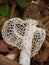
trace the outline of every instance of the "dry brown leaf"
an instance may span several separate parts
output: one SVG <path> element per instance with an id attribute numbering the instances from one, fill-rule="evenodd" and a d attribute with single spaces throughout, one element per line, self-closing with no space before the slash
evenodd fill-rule
<path id="1" fill-rule="evenodd" d="M 11 60 L 0 54 L 0 65 L 20 65 L 20 64 L 13 60 Z"/>
<path id="2" fill-rule="evenodd" d="M 1 40 L 0 43 L 0 52 L 10 52 L 16 47 L 10 46 L 7 44 L 6 43 L 4 40 Z"/>
<path id="3" fill-rule="evenodd" d="M 5 16 L 4 18 L 0 19 L 0 26 L 4 25 L 3 24 L 7 19 Z"/>
<path id="4" fill-rule="evenodd" d="M 0 42 L 0 52 L 10 52 L 7 47 L 7 45 L 2 39 Z"/>
<path id="5" fill-rule="evenodd" d="M 48 59 L 49 55 L 49 48 L 46 48 L 42 51 L 41 51 L 40 55 L 36 56 L 38 57 L 36 58 L 42 62 L 46 61 Z"/>
<path id="6" fill-rule="evenodd" d="M 45 46 L 48 47 L 49 47 L 49 41 L 46 39 L 44 43 Z"/>

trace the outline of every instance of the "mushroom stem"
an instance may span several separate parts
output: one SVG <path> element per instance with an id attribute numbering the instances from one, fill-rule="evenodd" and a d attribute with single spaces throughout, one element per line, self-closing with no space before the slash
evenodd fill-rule
<path id="1" fill-rule="evenodd" d="M 19 63 L 23 65 L 30 65 L 30 59 L 31 57 L 27 54 L 26 50 L 22 50 L 20 54 L 20 56 Z M 31 52 L 30 51 L 30 53 L 31 53 Z"/>
<path id="2" fill-rule="evenodd" d="M 25 65 L 30 65 L 31 52 L 32 46 L 33 33 L 36 29 L 35 26 L 32 26 L 32 23 L 28 23 L 27 28 L 26 26 L 25 36 L 23 38 L 22 45 L 25 46 L 21 51 L 19 61 L 20 64 Z M 34 30 L 33 31 L 33 29 L 34 29 Z"/>

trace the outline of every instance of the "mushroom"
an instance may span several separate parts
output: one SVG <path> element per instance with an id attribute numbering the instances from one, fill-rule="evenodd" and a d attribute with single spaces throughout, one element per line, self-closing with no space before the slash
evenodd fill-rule
<path id="1" fill-rule="evenodd" d="M 44 29 L 40 28 L 37 27 L 38 23 L 38 21 L 36 20 L 28 19 L 24 20 L 19 18 L 13 18 L 8 20 L 7 20 L 3 26 L 2 29 L 2 34 L 3 38 L 6 42 L 7 43 L 10 45 L 14 46 L 20 49 L 21 50 L 20 54 L 19 63 L 23 65 L 30 65 L 30 61 L 31 57 L 33 57 L 37 54 L 41 47 L 45 39 L 46 35 L 46 31 Z"/>

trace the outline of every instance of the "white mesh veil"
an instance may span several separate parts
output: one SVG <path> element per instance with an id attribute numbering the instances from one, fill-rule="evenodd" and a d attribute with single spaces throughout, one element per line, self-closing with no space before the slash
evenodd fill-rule
<path id="1" fill-rule="evenodd" d="M 37 54 L 41 47 L 45 39 L 46 35 L 46 33 L 44 29 L 40 28 L 37 27 L 38 23 L 36 20 L 28 19 L 27 20 L 23 20 L 19 18 L 14 18 L 7 20 L 3 26 L 2 29 L 2 36 L 3 38 L 6 42 L 7 43 L 10 45 L 14 46 L 20 49 L 23 49 L 21 48 L 28 50 L 28 49 L 31 50 L 31 56 L 33 56 Z M 27 27 L 28 25 L 28 30 L 29 28 L 28 24 L 29 26 L 31 23 L 31 26 L 35 27 L 31 30 L 35 30 L 32 35 L 33 35 L 32 44 L 32 49 L 29 49 L 29 46 L 27 49 L 26 44 L 22 44 L 22 42 L 26 32 L 26 29 L 28 32 Z M 28 51 L 27 52 L 29 55 Z M 31 32 L 30 33 L 31 35 Z"/>

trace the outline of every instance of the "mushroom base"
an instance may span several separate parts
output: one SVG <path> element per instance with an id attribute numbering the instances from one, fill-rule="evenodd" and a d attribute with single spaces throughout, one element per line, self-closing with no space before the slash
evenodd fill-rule
<path id="1" fill-rule="evenodd" d="M 30 57 L 31 59 L 30 55 L 28 55 L 24 49 L 23 49 L 20 54 L 19 63 L 23 65 L 30 65 Z"/>

